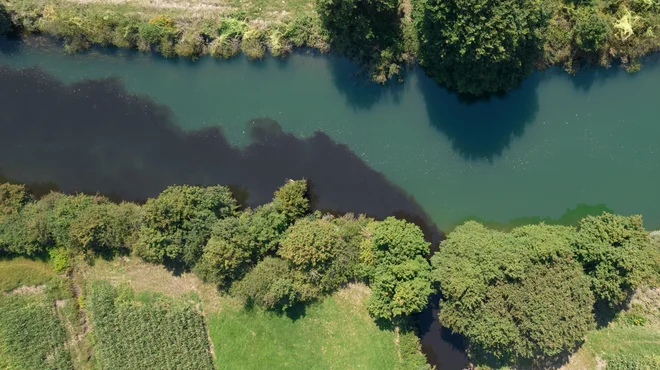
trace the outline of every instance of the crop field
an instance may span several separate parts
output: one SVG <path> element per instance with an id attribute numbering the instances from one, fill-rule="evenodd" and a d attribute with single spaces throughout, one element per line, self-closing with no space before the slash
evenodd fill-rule
<path id="1" fill-rule="evenodd" d="M 202 314 L 189 302 L 175 301 L 160 295 L 143 295 L 135 297 L 130 286 L 113 287 L 109 282 L 95 281 L 90 284 L 86 307 L 92 326 L 91 339 L 95 366 L 102 369 L 146 369 L 150 368 L 205 369 L 213 367 L 212 358 Z"/>

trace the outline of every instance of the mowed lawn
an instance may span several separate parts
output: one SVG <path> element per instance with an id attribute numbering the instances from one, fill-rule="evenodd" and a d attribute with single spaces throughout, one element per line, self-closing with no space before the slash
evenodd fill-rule
<path id="1" fill-rule="evenodd" d="M 379 329 L 367 312 L 365 303 L 369 293 L 368 288 L 362 285 L 353 285 L 316 304 L 307 307 L 303 315 L 296 319 L 257 309 L 249 311 L 234 307 L 226 307 L 219 313 L 209 314 L 208 321 L 210 336 L 214 347 L 217 366 L 221 369 L 394 369 L 398 361 L 395 332 Z"/>

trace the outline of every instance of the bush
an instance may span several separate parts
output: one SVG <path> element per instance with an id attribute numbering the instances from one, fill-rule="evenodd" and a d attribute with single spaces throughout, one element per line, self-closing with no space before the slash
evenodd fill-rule
<path id="1" fill-rule="evenodd" d="M 205 46 L 205 42 L 203 38 L 200 34 L 192 32 L 187 32 L 182 35 L 175 47 L 177 55 L 194 59 L 198 58 L 204 51 Z"/>
<path id="2" fill-rule="evenodd" d="M 265 55 L 266 47 L 265 35 L 262 31 L 255 29 L 251 29 L 246 31 L 242 39 L 241 45 L 241 49 L 246 56 L 247 56 L 249 60 L 263 59 Z"/>
<path id="3" fill-rule="evenodd" d="M 144 217 L 144 223 L 140 230 L 136 248 L 139 255 L 148 261 L 157 262 L 180 263 L 189 268 L 193 266 L 201 255 L 210 235 L 212 225 L 219 219 L 233 215 L 237 206 L 228 188 L 221 186 L 203 188 L 184 185 L 169 187 L 156 198 L 149 199 L 143 207 Z"/>
<path id="4" fill-rule="evenodd" d="M 440 246 L 440 251 L 432 257 L 433 273 L 442 293 L 439 317 L 441 322 L 450 329 L 467 337 L 470 344 L 470 353 L 474 360 L 481 361 L 491 356 L 504 364 L 517 362 L 524 359 L 543 360 L 574 349 L 582 340 L 587 332 L 595 327 L 593 311 L 594 299 L 589 287 L 589 280 L 583 273 L 580 265 L 573 258 L 569 244 L 575 229 L 561 226 L 538 225 L 521 227 L 505 233 L 487 229 L 480 224 L 471 221 L 455 229 Z"/>
<path id="5" fill-rule="evenodd" d="M 277 190 L 274 195 L 273 203 L 278 212 L 284 214 L 288 222 L 290 223 L 306 214 L 309 210 L 309 201 L 307 197 L 307 184 L 305 180 L 300 180 L 296 181 L 290 180 L 288 182 Z"/>
<path id="6" fill-rule="evenodd" d="M 605 213 L 600 216 L 588 216 L 579 223 L 579 230 L 573 243 L 573 247 L 578 260 L 582 263 L 585 273 L 591 278 L 593 291 L 596 297 L 614 307 L 624 303 L 629 294 L 640 285 L 657 274 L 660 263 L 660 249 L 652 244 L 649 235 L 642 225 L 642 216 L 621 216 Z"/>
<path id="7" fill-rule="evenodd" d="M 26 204 L 20 212 L 8 216 L 0 221 L 0 249 L 9 253 L 30 256 L 36 255 L 44 251 L 49 246 L 54 245 L 53 236 L 51 230 L 51 217 L 56 201 L 63 195 L 56 193 L 51 193 L 37 202 Z"/>
<path id="8" fill-rule="evenodd" d="M 55 272 L 60 273 L 68 273 L 72 267 L 71 262 L 70 251 L 62 247 L 52 248 L 49 251 L 49 255 L 51 263 Z"/>
<path id="9" fill-rule="evenodd" d="M 269 309 L 277 309 L 284 310 L 295 305 L 300 302 L 299 297 L 288 262 L 277 258 L 267 257 L 256 265 L 242 280 L 236 283 L 232 289 L 232 294 L 245 300 L 248 305 L 254 304 Z"/>

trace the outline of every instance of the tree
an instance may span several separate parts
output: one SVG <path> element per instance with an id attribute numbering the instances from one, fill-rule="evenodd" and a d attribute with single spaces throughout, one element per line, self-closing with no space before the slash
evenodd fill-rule
<path id="1" fill-rule="evenodd" d="M 0 220 L 5 216 L 17 213 L 28 203 L 32 201 L 32 199 L 24 185 L 14 185 L 6 183 L 7 184 L 0 184 Z"/>
<path id="2" fill-rule="evenodd" d="M 289 228 L 280 243 L 280 247 L 277 254 L 284 259 L 292 262 L 294 266 L 306 271 L 313 270 L 324 270 L 327 266 L 334 255 L 334 249 L 340 242 L 338 233 L 338 228 L 327 219 L 314 219 L 304 218 L 298 220 L 294 225 Z"/>
<path id="3" fill-rule="evenodd" d="M 132 203 L 115 204 L 108 202 L 95 204 L 85 209 L 70 224 L 70 234 L 72 241 L 72 246 L 76 251 L 89 253 L 93 252 L 98 254 L 110 256 L 121 251 L 128 251 L 136 240 L 141 222 L 142 215 L 140 207 Z"/>
<path id="4" fill-rule="evenodd" d="M 585 273 L 591 278 L 594 294 L 599 299 L 614 307 L 624 302 L 630 293 L 651 276 L 657 275 L 660 262 L 660 252 L 658 247 L 653 245 L 648 233 L 644 228 L 642 222 L 642 217 L 638 215 L 629 217 L 604 213 L 600 216 L 590 216 L 583 219 L 579 225 L 579 230 L 573 244 L 578 260 L 582 263 Z"/>
<path id="5" fill-rule="evenodd" d="M 574 27 L 576 44 L 583 50 L 587 52 L 597 52 L 605 45 L 609 38 L 611 31 L 610 25 L 606 17 L 598 11 L 595 7 L 589 6 L 579 7 L 577 13 L 575 25 Z"/>
<path id="6" fill-rule="evenodd" d="M 288 262 L 278 258 L 267 257 L 260 262 L 240 281 L 235 284 L 232 288 L 232 294 L 245 299 L 247 304 L 254 304 L 269 309 L 274 309 L 285 310 L 299 303 L 305 302 L 319 295 L 313 287 L 304 285 L 297 282 Z"/>
<path id="7" fill-rule="evenodd" d="M 154 262 L 167 262 L 182 263 L 186 267 L 191 268 L 201 255 L 210 235 L 211 227 L 218 219 L 234 215 L 237 207 L 229 189 L 223 186 L 201 187 L 184 185 L 169 187 L 156 198 L 149 199 L 144 206 L 144 223 L 139 233 L 139 237 L 136 247 L 140 256 L 147 260 Z"/>
<path id="8" fill-rule="evenodd" d="M 316 8 L 324 26 L 327 30 L 330 42 L 334 49 L 354 60 L 371 68 L 372 76 L 376 82 L 383 83 L 393 76 L 398 74 L 403 57 L 402 35 L 400 23 L 399 6 L 398 0 L 316 0 Z"/>
<path id="9" fill-rule="evenodd" d="M 10 15 L 9 15 L 5 9 L 5 8 L 4 4 L 0 4 L 0 36 L 4 35 L 9 34 L 12 28 L 12 23 Z"/>
<path id="10" fill-rule="evenodd" d="M 218 220 L 213 228 L 212 235 L 205 247 L 202 255 L 195 268 L 195 272 L 204 280 L 225 287 L 229 286 L 233 281 L 242 277 L 247 271 L 255 256 L 255 243 L 250 231 L 250 223 L 251 213 L 247 211 L 238 216 Z"/>
<path id="11" fill-rule="evenodd" d="M 508 233 L 490 230 L 478 223 L 471 221 L 455 229 L 440 246 L 440 251 L 432 257 L 433 277 L 439 284 L 442 295 L 439 318 L 442 323 L 453 331 L 466 336 L 469 341 L 471 356 L 477 361 L 492 357 L 504 364 L 527 359 L 545 359 L 573 349 L 594 326 L 593 305 L 594 299 L 589 287 L 589 280 L 583 273 L 580 265 L 573 257 L 570 243 L 575 232 L 573 228 L 561 226 L 536 225 L 517 228 Z"/>
<path id="12" fill-rule="evenodd" d="M 277 211 L 283 214 L 289 223 L 302 216 L 308 212 L 309 208 L 309 201 L 307 197 L 307 182 L 303 180 L 294 181 L 290 179 L 288 182 L 277 190 L 274 195 L 273 204 Z"/>
<path id="13" fill-rule="evenodd" d="M 429 253 L 429 243 L 425 241 L 421 230 L 415 225 L 402 220 L 398 220 L 393 217 L 389 217 L 383 221 L 371 223 L 368 228 L 371 234 L 370 240 L 362 245 L 364 249 L 361 254 L 362 261 L 368 265 L 369 276 L 372 293 L 368 303 L 369 313 L 378 318 L 391 319 L 412 314 L 420 311 L 427 305 L 429 296 L 432 292 L 430 277 L 430 266 L 424 257 Z"/>
<path id="14" fill-rule="evenodd" d="M 531 72 L 541 50 L 541 34 L 548 17 L 542 9 L 540 0 L 416 0 L 414 16 L 420 40 L 420 63 L 428 74 L 441 84 L 460 93 L 478 96 L 507 90 L 515 86 Z"/>

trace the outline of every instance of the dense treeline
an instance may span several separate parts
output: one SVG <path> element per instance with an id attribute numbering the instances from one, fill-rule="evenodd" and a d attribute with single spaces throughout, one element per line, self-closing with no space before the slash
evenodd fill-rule
<path id="1" fill-rule="evenodd" d="M 0 253 L 31 256 L 49 253 L 62 271 L 69 267 L 68 257 L 81 254 L 89 257 L 133 253 L 148 261 L 195 272 L 203 279 L 246 300 L 247 304 L 257 304 L 270 309 L 283 310 L 319 299 L 350 281 L 371 282 L 373 292 L 369 307 L 373 317 L 398 320 L 422 310 L 431 291 L 430 266 L 425 257 L 429 252 L 429 246 L 418 227 L 405 221 L 389 218 L 384 221 L 350 215 L 339 217 L 309 212 L 306 181 L 290 181 L 275 192 L 272 202 L 254 209 L 239 210 L 235 200 L 227 187 L 172 186 L 142 206 L 131 203 L 114 204 L 102 196 L 49 194 L 38 200 L 31 199 L 23 185 L 0 185 Z"/>
<path id="2" fill-rule="evenodd" d="M 23 0 L 0 5 L 0 34 L 44 32 L 62 38 L 67 49 L 73 52 L 95 44 L 157 51 L 166 56 L 196 57 L 205 54 L 228 59 L 241 51 L 251 59 L 263 58 L 267 51 L 276 56 L 285 56 L 295 47 L 310 46 L 325 52 L 331 49 L 349 57 L 364 66 L 374 81 L 383 83 L 392 78 L 400 78 L 406 66 L 418 60 L 427 73 L 442 85 L 463 94 L 481 95 L 505 91 L 514 87 L 534 69 L 558 65 L 573 73 L 583 64 L 607 66 L 618 62 L 631 71 L 641 68 L 640 57 L 660 48 L 660 3 L 652 0 L 496 0 L 492 1 L 480 0 L 317 0 L 314 11 L 300 10 L 281 19 L 264 19 L 242 12 L 205 17 L 192 21 L 176 11 L 161 15 L 156 8 L 139 12 L 93 4 L 38 2 Z"/>
<path id="3" fill-rule="evenodd" d="M 133 253 L 148 261 L 189 270 L 232 295 L 245 299 L 245 303 L 281 312 L 320 299 L 348 282 L 365 281 L 372 289 L 367 308 L 373 317 L 381 321 L 404 325 L 408 317 L 426 308 L 430 295 L 440 292 L 440 322 L 467 339 L 471 358 L 477 363 L 500 364 L 541 364 L 576 350 L 588 332 L 623 308 L 633 291 L 638 287 L 657 283 L 660 276 L 660 247 L 643 227 L 641 217 L 605 214 L 583 218 L 576 227 L 539 224 L 519 227 L 507 232 L 489 229 L 471 220 L 450 233 L 429 261 L 430 245 L 416 225 L 390 217 L 380 222 L 363 216 L 310 213 L 306 181 L 290 181 L 276 191 L 271 202 L 257 208 L 240 210 L 227 187 L 172 186 L 142 206 L 130 203 L 115 204 L 100 196 L 50 194 L 38 200 L 31 198 L 22 185 L 0 185 L 0 253 L 32 256 L 49 252 L 56 266 L 66 271 L 69 255 L 108 256 L 119 253 Z"/>

